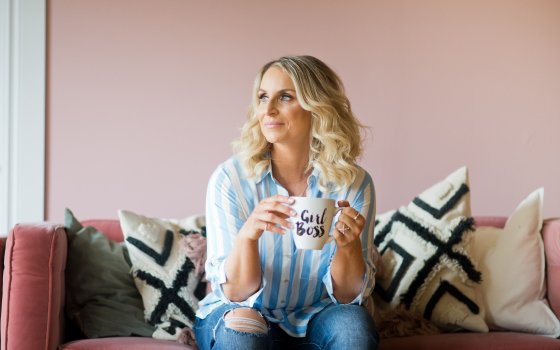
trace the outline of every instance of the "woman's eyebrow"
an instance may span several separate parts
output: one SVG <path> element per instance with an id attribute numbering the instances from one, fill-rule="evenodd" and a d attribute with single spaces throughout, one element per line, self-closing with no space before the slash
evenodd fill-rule
<path id="1" fill-rule="evenodd" d="M 280 93 L 284 92 L 291 91 L 295 93 L 296 91 L 292 89 L 284 89 L 277 91 Z M 267 91 L 261 88 L 260 87 L 259 91 L 266 92 L 267 92 Z"/>

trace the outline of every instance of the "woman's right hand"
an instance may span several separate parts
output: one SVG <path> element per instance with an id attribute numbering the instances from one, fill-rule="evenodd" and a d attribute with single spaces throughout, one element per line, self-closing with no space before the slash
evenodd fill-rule
<path id="1" fill-rule="evenodd" d="M 295 210 L 284 204 L 293 204 L 295 200 L 289 197 L 280 195 L 275 195 L 275 196 L 263 199 L 259 203 L 255 208 L 245 223 L 240 231 L 240 235 L 241 235 L 250 240 L 257 241 L 262 235 L 265 230 L 283 235 L 288 231 L 282 227 L 293 229 L 293 224 L 286 219 L 297 214 Z M 280 225 L 281 227 L 275 226 Z"/>

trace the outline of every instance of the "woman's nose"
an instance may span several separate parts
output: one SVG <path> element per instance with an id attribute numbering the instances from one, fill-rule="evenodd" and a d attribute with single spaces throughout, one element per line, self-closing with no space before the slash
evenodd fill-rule
<path id="1" fill-rule="evenodd" d="M 278 112 L 275 101 L 270 99 L 266 105 L 266 115 L 276 115 Z"/>

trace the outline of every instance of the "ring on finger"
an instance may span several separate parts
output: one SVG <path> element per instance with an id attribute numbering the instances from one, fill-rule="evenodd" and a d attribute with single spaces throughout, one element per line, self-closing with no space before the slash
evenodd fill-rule
<path id="1" fill-rule="evenodd" d="M 357 214 L 353 219 L 354 220 L 356 220 L 360 215 L 359 211 Z"/>
<path id="2" fill-rule="evenodd" d="M 347 229 L 350 229 L 348 228 L 347 228 L 345 224 L 343 222 L 343 227 L 340 231 L 342 232 L 343 235 Z"/>
<path id="3" fill-rule="evenodd" d="M 268 223 L 266 223 L 265 226 L 265 231 L 268 231 Z"/>

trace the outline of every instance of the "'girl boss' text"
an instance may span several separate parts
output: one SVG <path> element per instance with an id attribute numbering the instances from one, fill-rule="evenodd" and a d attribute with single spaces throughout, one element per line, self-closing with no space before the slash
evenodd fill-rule
<path id="1" fill-rule="evenodd" d="M 301 214 L 301 221 L 298 220 L 296 224 L 297 229 L 296 234 L 301 237 L 303 234 L 312 235 L 312 237 L 321 237 L 325 234 L 325 230 L 324 226 L 326 211 L 328 209 L 324 209 L 323 213 L 320 218 L 318 214 L 309 214 L 308 210 L 303 210 Z M 307 225 L 304 229 L 304 223 L 306 224 L 315 223 L 315 226 Z"/>

